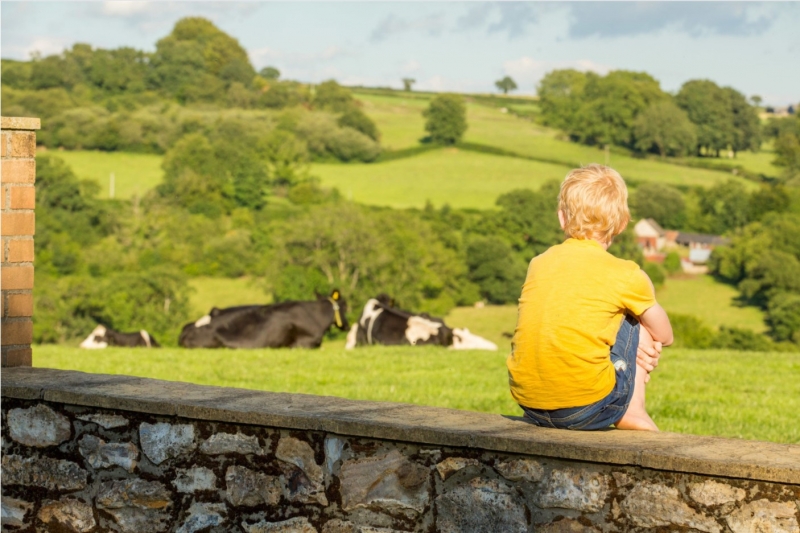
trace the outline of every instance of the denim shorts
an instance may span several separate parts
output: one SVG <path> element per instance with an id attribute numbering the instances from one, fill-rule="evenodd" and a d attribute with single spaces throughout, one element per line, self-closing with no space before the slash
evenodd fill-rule
<path id="1" fill-rule="evenodd" d="M 592 404 L 584 406 L 551 410 L 535 409 L 522 406 L 525 418 L 536 425 L 543 427 L 576 430 L 596 430 L 606 428 L 620 420 L 627 410 L 633 394 L 636 370 L 636 357 L 638 345 L 640 325 L 635 318 L 627 316 L 622 322 L 615 343 L 611 348 L 610 356 L 616 371 L 616 380 L 614 388 L 606 397 Z"/>

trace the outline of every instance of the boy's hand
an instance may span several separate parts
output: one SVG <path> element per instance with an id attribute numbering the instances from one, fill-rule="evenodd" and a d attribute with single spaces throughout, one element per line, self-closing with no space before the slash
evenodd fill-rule
<path id="1" fill-rule="evenodd" d="M 650 377 L 649 375 L 657 366 L 663 347 L 663 343 L 654 340 L 645 327 L 640 328 L 639 342 L 637 350 L 637 364 L 647 371 L 648 374 L 645 378 L 645 382 L 649 382 Z"/>

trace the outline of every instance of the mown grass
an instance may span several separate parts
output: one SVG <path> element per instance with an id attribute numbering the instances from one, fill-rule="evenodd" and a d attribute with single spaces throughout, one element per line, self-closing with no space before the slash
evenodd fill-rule
<path id="1" fill-rule="evenodd" d="M 115 198 L 126 199 L 136 196 L 142 197 L 145 193 L 156 186 L 162 181 L 163 175 L 161 167 L 162 156 L 153 154 L 141 154 L 122 152 L 79 151 L 50 151 L 49 153 L 64 159 L 80 179 L 87 179 L 97 182 L 101 189 L 99 198 L 109 198 L 110 176 L 112 172 L 115 177 Z"/>
<path id="2" fill-rule="evenodd" d="M 220 278 L 203 276 L 190 279 L 188 284 L 192 290 L 189 302 L 192 316 L 198 318 L 206 314 L 213 307 L 223 308 L 241 305 L 258 304 L 267 304 L 271 302 L 271 298 L 264 292 L 259 280 L 245 277 L 241 278 Z"/>
<path id="3" fill-rule="evenodd" d="M 670 313 L 675 313 L 693 315 L 713 327 L 726 326 L 750 329 L 760 333 L 766 331 L 763 311 L 754 306 L 741 306 L 738 301 L 739 292 L 732 286 L 715 280 L 711 275 L 674 278 L 667 279 L 665 285 L 657 291 L 657 298 L 660 304 Z"/>
<path id="4" fill-rule="evenodd" d="M 372 347 L 346 351 L 340 342 L 326 343 L 321 350 L 186 350 L 174 348 L 155 350 L 109 348 L 101 353 L 54 345 L 34 346 L 34 366 L 128 375 L 261 390 L 334 396 L 354 399 L 410 403 L 501 414 L 522 414 L 509 396 L 505 363 L 506 352 L 468 352 L 429 347 Z M 649 411 L 662 430 L 793 443 L 800 443 L 800 428 L 795 416 L 800 408 L 800 354 L 677 350 L 667 349 L 647 389 Z"/>

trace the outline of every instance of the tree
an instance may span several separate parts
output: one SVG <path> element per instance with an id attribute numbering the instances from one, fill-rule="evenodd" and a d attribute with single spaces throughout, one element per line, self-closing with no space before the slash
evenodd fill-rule
<path id="1" fill-rule="evenodd" d="M 363 111 L 354 105 L 350 105 L 339 118 L 337 122 L 340 127 L 349 127 L 358 131 L 369 137 L 375 141 L 379 141 L 380 134 L 376 125 Z"/>
<path id="2" fill-rule="evenodd" d="M 734 131 L 733 139 L 730 148 L 734 153 L 734 157 L 738 151 L 747 150 L 755 152 L 759 150 L 761 143 L 760 132 L 761 128 L 757 110 L 747 102 L 746 97 L 741 93 L 729 87 L 723 89 L 727 97 L 732 118 Z"/>
<path id="3" fill-rule="evenodd" d="M 751 95 L 750 100 L 754 106 L 758 108 L 761 104 L 763 101 L 762 97 L 758 95 Z"/>
<path id="4" fill-rule="evenodd" d="M 403 78 L 402 81 L 404 86 L 404 90 L 408 92 L 412 91 L 412 85 L 416 83 L 416 80 L 412 78 Z"/>
<path id="5" fill-rule="evenodd" d="M 657 221 L 662 227 L 670 229 L 682 229 L 686 221 L 686 206 L 683 196 L 680 191 L 671 186 L 656 182 L 648 182 L 640 185 L 635 189 L 631 197 L 631 207 L 636 217 L 641 218 L 651 218 Z"/>
<path id="6" fill-rule="evenodd" d="M 497 238 L 487 237 L 476 237 L 467 247 L 466 260 L 469 271 L 469 279 L 480 287 L 481 296 L 489 302 L 495 304 L 503 304 L 516 301 L 519 297 L 522 284 L 525 278 L 526 266 L 525 262 L 515 256 L 510 246 Z"/>
<path id="7" fill-rule="evenodd" d="M 276 67 L 268 66 L 263 68 L 259 71 L 259 75 L 264 78 L 268 80 L 279 80 L 281 73 Z"/>
<path id="8" fill-rule="evenodd" d="M 346 88 L 341 86 L 334 80 L 329 80 L 322 83 L 317 86 L 314 98 L 314 103 L 317 108 L 330 110 L 336 112 L 343 112 L 353 105 L 353 99 L 350 91 Z"/>
<path id="9" fill-rule="evenodd" d="M 696 138 L 695 127 L 689 119 L 685 112 L 668 99 L 652 105 L 639 115 L 634 123 L 634 135 L 636 139 L 636 147 L 643 152 L 651 151 L 654 146 L 663 159 L 666 155 L 683 156 L 692 151 L 696 145 Z"/>
<path id="10" fill-rule="evenodd" d="M 517 90 L 517 85 L 513 79 L 509 76 L 505 76 L 504 78 L 495 82 L 495 86 L 505 94 L 508 94 L 509 91 Z"/>
<path id="11" fill-rule="evenodd" d="M 730 105 L 730 97 L 725 91 L 710 80 L 690 80 L 683 85 L 676 97 L 676 102 L 687 114 L 689 118 L 697 127 L 697 153 L 701 156 L 701 151 L 705 149 L 705 155 L 710 156 L 712 152 L 719 156 L 719 152 L 735 142 L 735 129 L 733 116 Z"/>
<path id="12" fill-rule="evenodd" d="M 588 75 L 573 69 L 553 70 L 544 76 L 537 87 L 537 91 L 541 113 L 541 118 L 544 124 L 566 131 L 570 129 L 575 120 L 582 98 Z"/>
<path id="13" fill-rule="evenodd" d="M 431 141 L 438 144 L 452 145 L 460 140 L 467 128 L 466 113 L 466 108 L 462 97 L 454 94 L 443 94 L 434 98 L 427 109 L 423 111 L 423 115 L 426 119 L 425 130 L 429 133 Z"/>
<path id="14" fill-rule="evenodd" d="M 750 198 L 744 185 L 740 182 L 730 180 L 714 185 L 705 191 L 700 198 L 700 210 L 702 215 L 706 217 L 709 232 L 720 235 L 732 229 L 744 227 L 751 219 Z"/>
<path id="15" fill-rule="evenodd" d="M 800 115 L 799 117 L 784 119 L 778 123 L 779 129 L 774 142 L 774 149 L 776 156 L 773 164 L 786 168 L 786 175 L 789 179 L 800 174 Z"/>

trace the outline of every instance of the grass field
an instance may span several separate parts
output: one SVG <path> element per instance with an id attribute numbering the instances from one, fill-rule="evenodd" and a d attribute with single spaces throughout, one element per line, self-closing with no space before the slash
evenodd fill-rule
<path id="1" fill-rule="evenodd" d="M 75 348 L 48 345 L 34 347 L 33 360 L 35 366 L 129 375 L 262 390 L 336 396 L 355 399 L 402 402 L 502 414 L 522 414 L 509 396 L 505 363 L 506 352 L 455 352 L 441 348 L 373 347 L 347 351 L 338 343 L 326 343 L 321 350 L 204 350 L 162 349 L 158 350 L 106 349 L 101 356 Z M 795 415 L 800 409 L 800 354 L 675 350 L 667 349 L 647 389 L 649 411 L 662 430 L 800 444 L 800 428 Z"/>
<path id="2" fill-rule="evenodd" d="M 268 304 L 272 300 L 263 290 L 257 279 L 245 278 L 233 278 L 197 277 L 189 280 L 189 284 L 192 290 L 190 297 L 190 308 L 195 319 L 205 315 L 212 307 L 225 308 L 239 305 L 258 304 Z"/>
<path id="3" fill-rule="evenodd" d="M 101 188 L 100 198 L 109 198 L 110 175 L 114 172 L 115 180 L 115 197 L 123 199 L 131 198 L 136 195 L 141 196 L 161 182 L 163 174 L 161 167 L 162 156 L 150 154 L 140 154 L 121 152 L 80 151 L 54 151 L 49 153 L 62 158 L 66 161 L 80 179 L 89 179 L 97 182 Z"/>
<path id="4" fill-rule="evenodd" d="M 670 278 L 657 293 L 657 298 L 660 304 L 670 313 L 694 315 L 712 327 L 729 326 L 749 329 L 761 333 L 767 329 L 764 320 L 764 314 L 760 309 L 751 306 L 745 307 L 739 306 L 736 300 L 739 294 L 735 287 L 717 281 L 711 276 L 698 276 L 682 278 Z"/>

